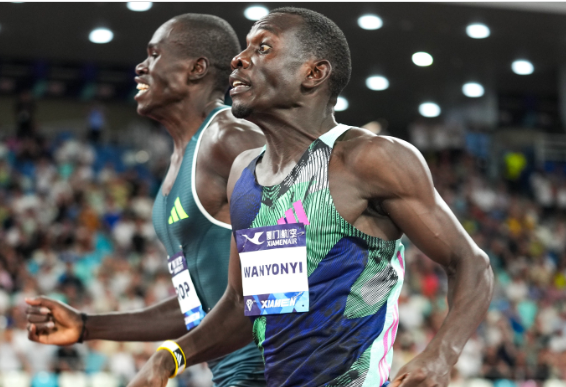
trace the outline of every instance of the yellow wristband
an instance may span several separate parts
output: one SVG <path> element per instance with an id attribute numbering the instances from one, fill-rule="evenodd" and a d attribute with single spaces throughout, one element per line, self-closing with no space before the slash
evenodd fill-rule
<path id="1" fill-rule="evenodd" d="M 185 369 L 186 365 L 186 358 L 180 346 L 176 342 L 169 340 L 167 340 L 158 347 L 156 351 L 163 350 L 167 350 L 172 356 L 174 360 L 175 364 L 175 372 L 169 378 L 171 379 L 182 373 Z"/>

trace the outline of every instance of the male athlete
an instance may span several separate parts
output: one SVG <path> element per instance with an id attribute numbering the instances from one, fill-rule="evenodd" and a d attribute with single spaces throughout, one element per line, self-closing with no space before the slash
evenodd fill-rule
<path id="1" fill-rule="evenodd" d="M 466 233 L 435 189 L 426 163 L 416 149 L 405 142 L 336 123 L 333 108 L 338 95 L 348 82 L 350 75 L 350 53 L 343 33 L 333 22 L 318 13 L 303 9 L 285 8 L 275 10 L 254 25 L 247 37 L 247 48 L 232 60 L 232 112 L 258 125 L 266 136 L 267 148 L 244 152 L 235 161 L 228 184 L 233 234 L 228 289 L 218 304 L 199 326 L 178 341 L 189 365 L 219 356 L 247 344 L 250 330 L 265 359 L 265 373 L 268 386 L 387 386 L 398 321 L 397 300 L 401 289 L 405 267 L 400 238 L 404 232 L 420 250 L 445 268 L 448 276 L 449 312 L 443 324 L 425 350 L 402 368 L 392 384 L 404 386 L 448 386 L 450 371 L 466 342 L 485 315 L 491 296 L 493 279 L 488 259 Z M 175 366 L 170 356 L 159 351 L 145 365 L 135 386 L 164 386 L 163 377 L 174 373 Z"/>
<path id="2" fill-rule="evenodd" d="M 163 24 L 154 34 L 147 48 L 148 58 L 136 67 L 138 113 L 156 120 L 164 125 L 173 139 L 174 147 L 170 167 L 154 203 L 153 221 L 157 234 L 167 251 L 174 284 L 178 295 L 154 306 L 135 312 L 85 316 L 71 307 L 43 297 L 28 300 L 29 338 L 40 343 L 64 345 L 95 339 L 122 341 L 152 341 L 174 339 L 181 336 L 198 324 L 218 301 L 226 289 L 231 231 L 226 187 L 231 166 L 236 156 L 243 151 L 263 145 L 264 138 L 257 128 L 245 121 L 236 119 L 223 103 L 230 72 L 230 60 L 241 50 L 236 34 L 226 21 L 212 15 L 187 14 L 176 17 Z M 261 353 L 251 344 L 217 361 L 209 362 L 216 386 L 265 386 Z"/>

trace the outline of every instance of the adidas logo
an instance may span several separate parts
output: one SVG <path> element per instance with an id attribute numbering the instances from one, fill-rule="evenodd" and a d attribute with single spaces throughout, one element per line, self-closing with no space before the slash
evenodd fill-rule
<path id="1" fill-rule="evenodd" d="M 180 369 L 185 366 L 185 361 L 184 357 L 181 353 L 180 350 L 177 349 L 173 351 L 177 360 L 177 362 L 179 369 Z"/>
<path id="2" fill-rule="evenodd" d="M 277 224 L 281 225 L 282 224 L 286 224 L 297 223 L 297 221 L 306 225 L 310 225 L 305 211 L 301 199 L 292 204 L 292 208 L 291 208 L 286 211 L 284 216 L 277 221 Z"/>
<path id="3" fill-rule="evenodd" d="M 182 207 L 180 202 L 180 198 L 178 196 L 174 203 L 174 207 L 171 210 L 171 215 L 168 220 L 168 223 L 171 224 L 183 219 L 185 219 L 189 217 Z"/>

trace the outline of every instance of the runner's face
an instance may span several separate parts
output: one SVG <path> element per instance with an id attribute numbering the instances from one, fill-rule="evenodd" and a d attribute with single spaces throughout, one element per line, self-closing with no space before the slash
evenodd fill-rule
<path id="1" fill-rule="evenodd" d="M 229 91 L 233 101 L 233 115 L 242 118 L 247 117 L 254 113 L 268 112 L 274 109 L 288 109 L 296 106 L 301 96 L 301 84 L 307 73 L 298 48 L 299 42 L 296 33 L 303 20 L 298 16 L 286 14 L 274 14 L 266 17 L 254 25 L 247 37 L 247 48 L 234 58 L 231 63 L 233 71 L 229 81 L 233 88 Z"/>
<path id="2" fill-rule="evenodd" d="M 158 109 L 183 100 L 187 95 L 187 76 L 190 64 L 186 57 L 182 55 L 172 41 L 173 30 L 175 25 L 175 21 L 168 21 L 155 32 L 147 47 L 148 57 L 141 63 L 136 66 L 136 79 L 138 91 L 134 98 L 138 104 L 137 112 L 141 115 L 150 115 Z"/>

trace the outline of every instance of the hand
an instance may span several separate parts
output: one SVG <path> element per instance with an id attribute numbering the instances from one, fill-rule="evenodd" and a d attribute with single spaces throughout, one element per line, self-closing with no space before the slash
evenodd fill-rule
<path id="1" fill-rule="evenodd" d="M 399 371 L 395 379 L 391 382 L 391 387 L 444 387 L 448 386 L 450 379 L 450 372 L 452 367 L 444 362 L 439 355 L 434 356 L 423 352 L 402 367 Z"/>
<path id="2" fill-rule="evenodd" d="M 43 344 L 62 345 L 70 345 L 77 342 L 82 331 L 83 323 L 79 311 L 67 305 L 55 300 L 54 300 L 42 296 L 34 298 L 26 298 L 25 301 L 29 306 L 26 311 L 28 324 L 28 338 L 32 341 L 38 342 Z"/>
<path id="3" fill-rule="evenodd" d="M 174 359 L 168 351 L 160 350 L 153 354 L 127 387 L 164 387 L 168 384 L 169 376 L 175 371 L 175 366 Z"/>

